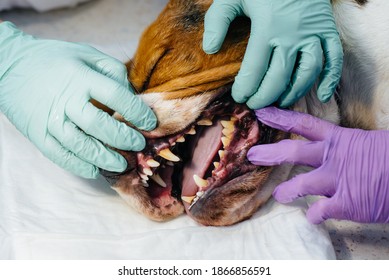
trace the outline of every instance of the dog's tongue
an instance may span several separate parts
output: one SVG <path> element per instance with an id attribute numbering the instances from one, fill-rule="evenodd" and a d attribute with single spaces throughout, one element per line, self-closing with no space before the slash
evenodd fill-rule
<path id="1" fill-rule="evenodd" d="M 193 139 L 193 145 L 191 145 L 191 151 L 188 151 L 188 154 L 192 154 L 191 160 L 187 162 L 183 169 L 182 190 L 182 196 L 194 196 L 198 190 L 198 188 L 194 181 L 193 176 L 196 175 L 203 178 L 209 166 L 211 165 L 214 158 L 220 148 L 221 148 L 222 126 L 219 121 L 214 123 L 211 127 L 204 128 L 202 131 L 197 133 L 195 139 Z"/>

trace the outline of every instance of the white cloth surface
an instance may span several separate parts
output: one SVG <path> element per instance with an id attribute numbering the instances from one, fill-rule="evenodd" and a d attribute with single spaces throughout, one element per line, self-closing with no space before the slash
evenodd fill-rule
<path id="1" fill-rule="evenodd" d="M 230 227 L 206 227 L 198 225 L 186 215 L 165 223 L 153 222 L 134 211 L 112 190 L 103 178 L 96 180 L 87 180 L 76 177 L 58 167 L 40 154 L 38 150 L 13 127 L 0 112 L 0 259 L 334 259 L 335 255 L 328 233 L 322 226 L 315 226 L 308 223 L 305 217 L 306 204 L 303 200 L 290 205 L 281 205 L 270 200 L 252 219 Z M 18 11 L 7 13 L 0 13 L 0 18 L 12 21 L 27 32 L 42 37 L 87 42 L 124 61 L 132 55 L 141 32 L 161 10 L 167 0 L 106 0 L 94 1 L 73 10 L 64 10 L 41 14 L 30 11 Z"/>
<path id="2" fill-rule="evenodd" d="M 48 11 L 53 9 L 69 7 L 73 7 L 80 3 L 86 2 L 91 0 L 1 0 L 0 5 L 0 10 L 5 10 L 13 8 L 31 8 L 36 10 L 42 12 Z"/>

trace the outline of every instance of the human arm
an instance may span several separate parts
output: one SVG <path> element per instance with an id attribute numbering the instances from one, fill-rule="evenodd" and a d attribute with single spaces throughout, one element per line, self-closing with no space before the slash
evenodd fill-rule
<path id="1" fill-rule="evenodd" d="M 242 103 L 246 102 L 251 109 L 258 109 L 278 101 L 283 108 L 289 106 L 306 94 L 316 80 L 320 78 L 317 94 L 322 103 L 328 101 L 339 81 L 342 69 L 343 53 L 332 10 L 331 2 L 327 0 L 215 0 L 205 16 L 205 29 L 203 43 L 203 49 L 210 54 L 217 52 L 221 48 L 230 23 L 238 16 L 248 16 L 251 20 L 251 34 L 241 68 L 232 87 L 232 95 L 235 101 Z"/>
<path id="2" fill-rule="evenodd" d="M 248 158 L 253 164 L 267 166 L 289 163 L 313 166 L 314 170 L 308 173 L 299 175 L 279 185 L 275 190 L 273 194 L 276 200 L 282 203 L 288 203 L 299 197 L 307 195 L 320 195 L 325 197 L 316 202 L 308 209 L 307 216 L 308 220 L 316 224 L 330 218 L 343 219 L 366 223 L 389 223 L 389 131 L 383 130 L 367 131 L 359 129 L 344 128 L 305 114 L 277 109 L 273 107 L 256 110 L 256 115 L 261 122 L 274 128 L 304 136 L 307 140 L 284 140 L 274 144 L 256 146 L 249 150 Z"/>
<path id="3" fill-rule="evenodd" d="M 22 32 L 9 22 L 2 22 L 0 28 L 0 111 L 14 124 L 16 128 L 32 141 L 43 154 L 62 167 L 78 175 L 88 178 L 97 178 L 100 169 L 116 172 L 123 172 L 127 165 L 125 159 L 106 145 L 125 150 L 141 150 L 145 145 L 145 139 L 139 132 L 119 122 L 109 115 L 89 103 L 92 98 L 121 114 L 127 120 L 142 130 L 150 130 L 156 126 L 156 118 L 152 111 L 134 93 L 128 81 L 126 68 L 121 62 L 104 54 L 89 46 L 52 40 L 41 40 Z"/>

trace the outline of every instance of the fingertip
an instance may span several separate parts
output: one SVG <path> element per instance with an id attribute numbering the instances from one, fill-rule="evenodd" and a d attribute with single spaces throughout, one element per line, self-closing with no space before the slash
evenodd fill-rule
<path id="1" fill-rule="evenodd" d="M 328 218 L 326 214 L 326 207 L 328 199 L 329 198 L 323 198 L 313 204 L 312 205 L 307 211 L 306 216 L 309 222 L 313 224 L 319 224 L 326 220 Z"/>
<path id="2" fill-rule="evenodd" d="M 136 131 L 134 131 L 131 143 L 129 147 L 128 146 L 128 150 L 135 151 L 140 151 L 144 149 L 146 145 L 146 141 L 142 134 Z"/>
<path id="3" fill-rule="evenodd" d="M 237 82 L 235 82 L 232 87 L 231 91 L 231 95 L 235 102 L 236 102 L 241 104 L 246 102 L 248 98 L 247 98 L 244 90 L 239 86 Z"/>
<path id="4" fill-rule="evenodd" d="M 323 223 L 321 222 L 325 221 L 325 219 L 319 215 L 318 215 L 314 213 L 312 213 L 308 210 L 306 214 L 307 220 L 312 224 L 319 225 L 317 224 Z"/>
<path id="5" fill-rule="evenodd" d="M 68 170 L 79 176 L 86 179 L 97 179 L 100 173 L 98 168 L 95 166 L 88 164 L 86 164 L 82 165 L 82 164 L 78 166 L 77 170 Z M 69 169 L 67 168 L 65 167 L 65 169 Z"/>
<path id="6" fill-rule="evenodd" d="M 246 104 L 250 109 L 255 110 L 263 108 L 271 104 L 273 102 L 264 102 L 261 100 L 256 99 L 252 98 L 250 98 L 247 102 Z"/>
<path id="7" fill-rule="evenodd" d="M 273 194 L 272 194 L 274 198 L 277 202 L 282 203 L 284 204 L 289 203 L 293 201 L 293 198 L 290 197 L 285 194 L 285 187 L 284 187 L 281 185 L 279 185 L 273 192 Z"/>
<path id="8" fill-rule="evenodd" d="M 154 112 L 150 109 L 148 116 L 147 115 L 146 119 L 142 125 L 138 127 L 142 130 L 149 131 L 154 130 L 157 126 L 157 122 L 158 124 L 157 118 Z"/>
<path id="9" fill-rule="evenodd" d="M 98 168 L 94 167 L 93 166 L 93 170 L 91 171 L 89 179 L 97 179 L 100 174 L 100 172 Z"/>
<path id="10" fill-rule="evenodd" d="M 317 96 L 319 100 L 323 103 L 325 103 L 329 101 L 333 95 L 334 92 L 336 88 L 336 85 L 328 86 L 324 85 L 320 85 L 318 88 L 317 92 Z"/>
<path id="11" fill-rule="evenodd" d="M 283 112 L 282 111 L 273 106 L 270 106 L 259 109 L 255 110 L 255 113 L 258 119 L 262 120 L 271 119 L 275 116 L 275 114 Z"/>
<path id="12" fill-rule="evenodd" d="M 110 164 L 106 164 L 108 165 L 104 166 L 104 170 L 120 173 L 125 171 L 127 168 L 128 163 L 127 162 L 125 158 L 123 156 L 116 152 L 114 152 L 115 156 L 115 160 Z"/>
<path id="13" fill-rule="evenodd" d="M 282 96 L 278 102 L 278 104 L 280 107 L 281 108 L 287 108 L 293 105 L 299 98 L 295 96 L 288 96 L 290 95 L 283 97 Z"/>
<path id="14" fill-rule="evenodd" d="M 222 45 L 223 41 L 223 38 L 221 38 L 214 32 L 212 32 L 208 31 L 204 33 L 203 40 L 203 49 L 205 53 L 209 54 L 213 54 L 217 53 L 220 49 Z"/>
<path id="15" fill-rule="evenodd" d="M 263 164 L 260 160 L 260 158 L 258 158 L 262 155 L 261 150 L 262 150 L 262 146 L 259 145 L 251 147 L 247 153 L 247 158 L 251 163 L 255 165 L 259 165 Z"/>

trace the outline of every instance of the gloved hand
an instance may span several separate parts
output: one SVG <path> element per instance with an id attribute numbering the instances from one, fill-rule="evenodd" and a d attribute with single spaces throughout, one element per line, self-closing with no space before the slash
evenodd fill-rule
<path id="1" fill-rule="evenodd" d="M 115 172 L 124 171 L 127 165 L 125 159 L 117 153 L 107 148 L 104 144 L 123 150 L 142 150 L 146 142 L 140 133 L 117 121 L 106 113 L 98 109 L 89 102 L 92 98 L 120 113 L 129 121 L 141 129 L 146 130 L 153 129 L 156 124 L 156 118 L 152 111 L 132 91 L 127 80 L 127 72 L 123 64 L 89 46 L 50 40 L 40 40 L 25 34 L 8 22 L 2 22 L 0 26 L 0 109 L 17 128 L 38 147 L 45 156 L 64 168 L 86 178 L 95 178 L 99 173 L 99 168 Z"/>
<path id="2" fill-rule="evenodd" d="M 205 16 L 205 29 L 203 41 L 203 48 L 205 52 L 211 54 L 217 52 L 221 47 L 230 23 L 238 16 L 247 15 L 251 20 L 251 33 L 247 49 L 239 72 L 232 87 L 232 95 L 235 101 L 241 103 L 246 102 L 250 108 L 255 109 L 264 107 L 278 100 L 282 107 L 289 106 L 306 94 L 320 75 L 320 81 L 317 93 L 319 98 L 323 102 L 328 101 L 332 95 L 341 75 L 343 59 L 343 51 L 335 24 L 330 0 L 215 0 Z M 323 68 L 323 54 L 325 59 Z"/>
<path id="3" fill-rule="evenodd" d="M 280 110 L 272 107 L 256 111 L 256 115 L 262 123 L 281 130 L 298 134 L 310 140 L 284 140 L 274 144 L 256 146 L 249 150 L 248 158 L 253 164 L 266 166 L 287 163 L 307 165 L 317 168 L 305 174 L 298 175 L 290 180 L 279 185 L 275 190 L 273 194 L 276 200 L 283 203 L 287 203 L 299 197 L 307 195 L 321 195 L 327 197 L 319 200 L 310 207 L 307 213 L 308 220 L 313 223 L 319 223 L 329 218 L 352 220 L 358 222 L 389 223 L 389 131 L 366 131 L 358 129 L 343 128 L 306 114 Z"/>

